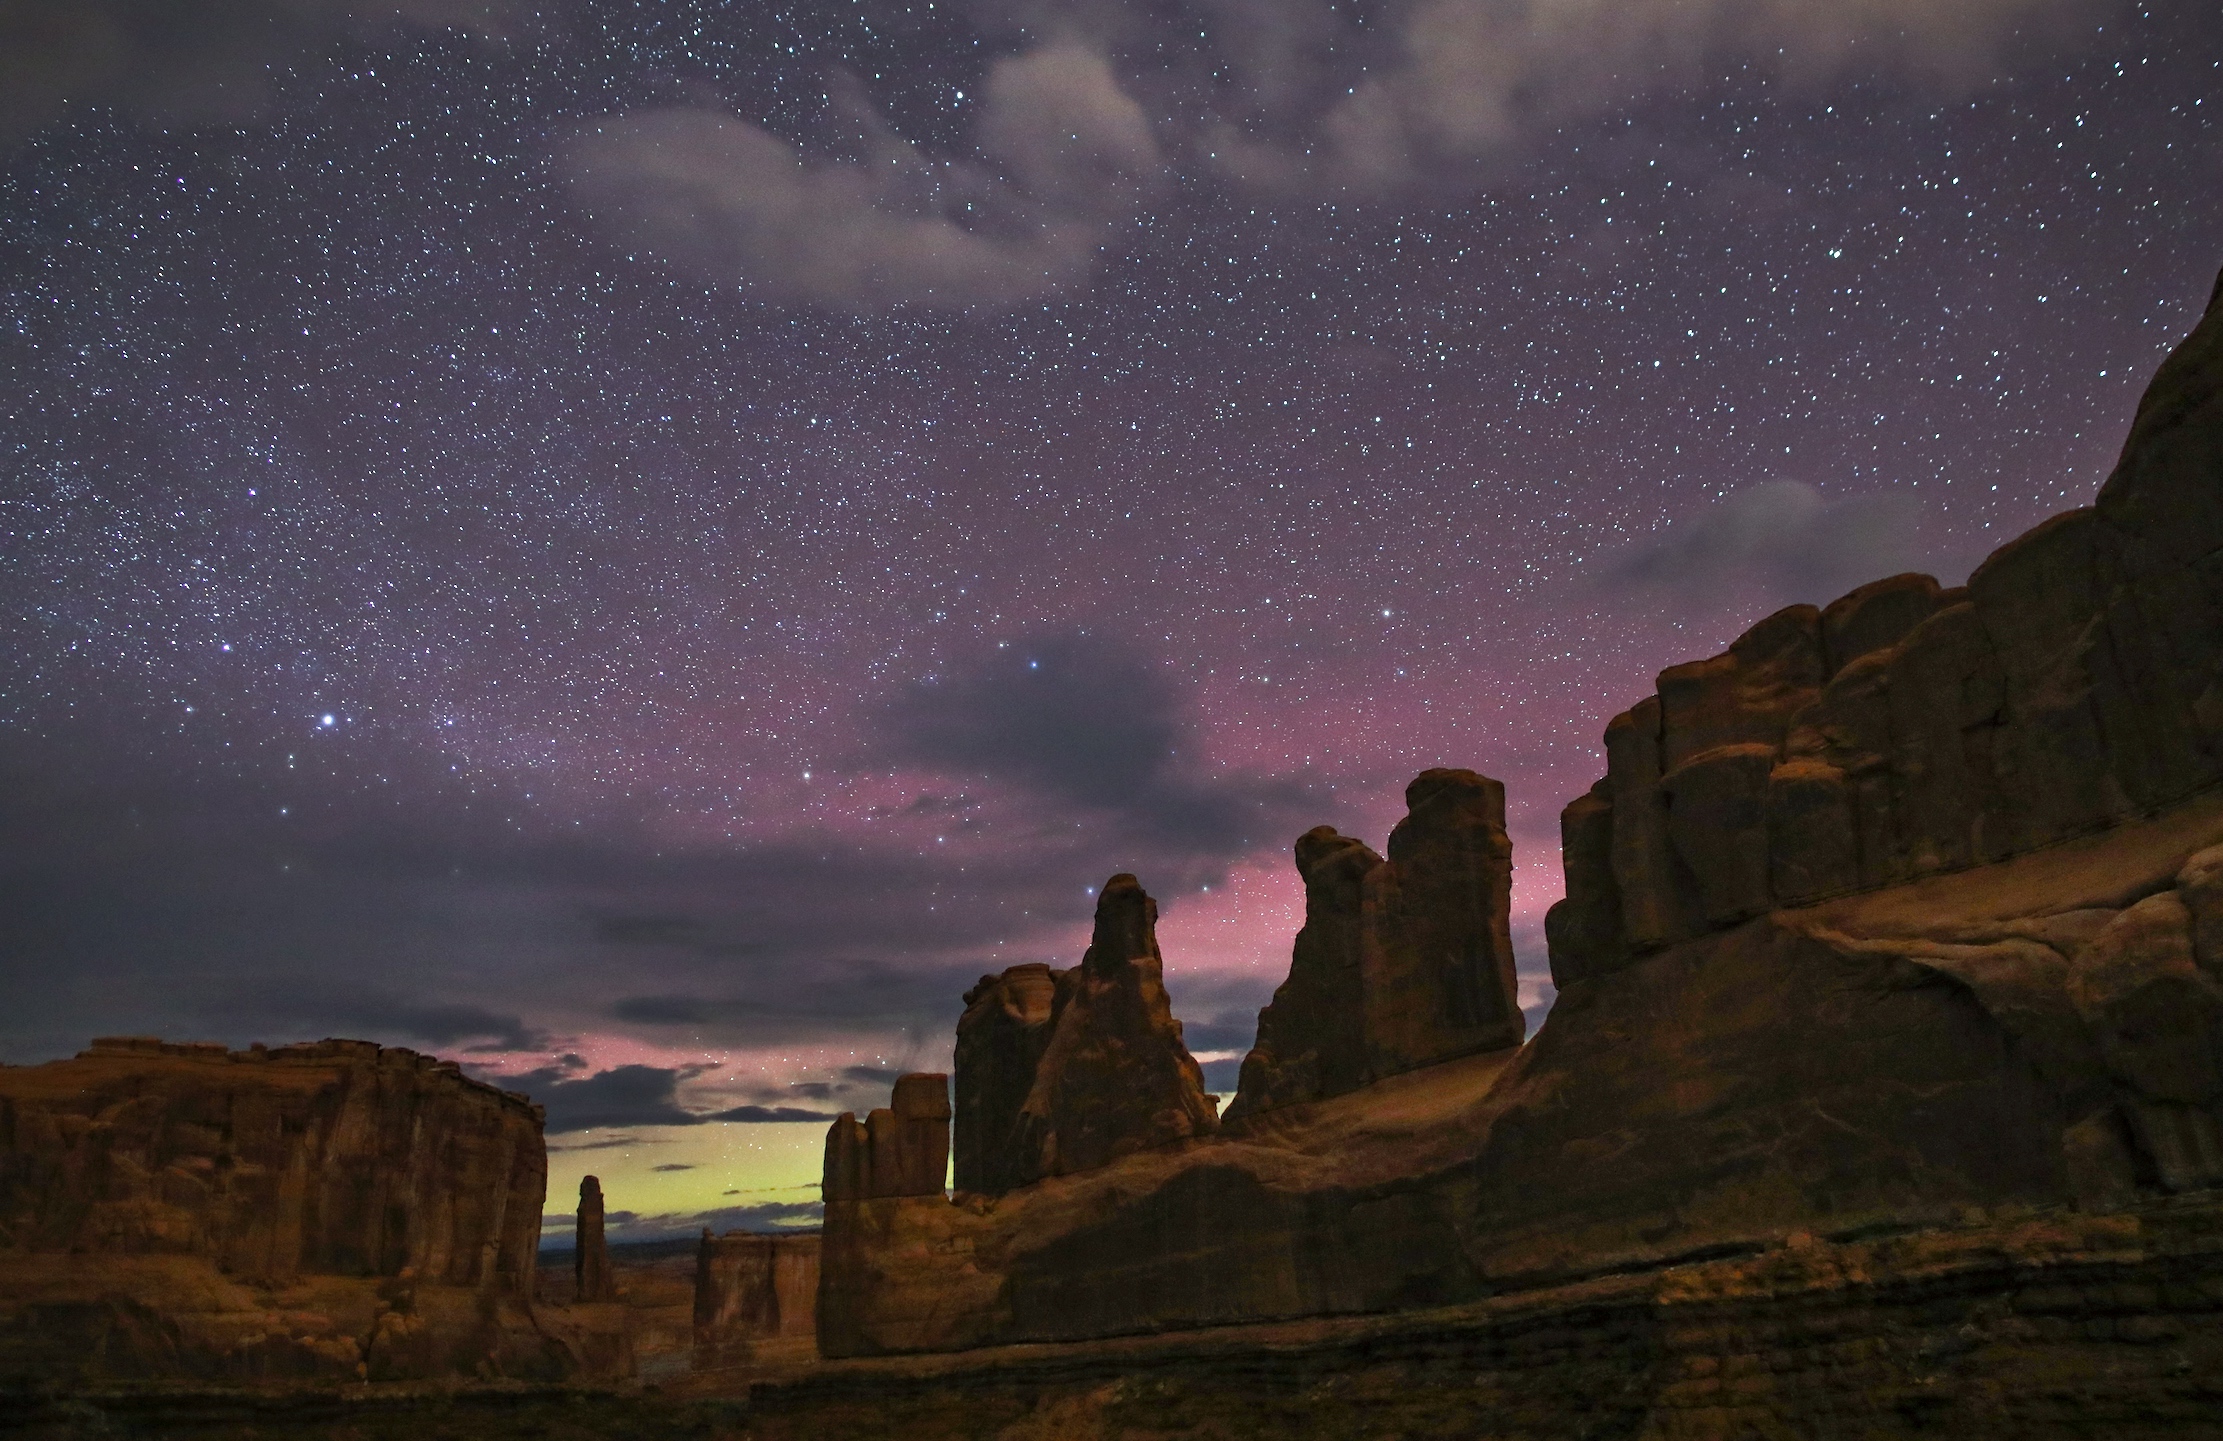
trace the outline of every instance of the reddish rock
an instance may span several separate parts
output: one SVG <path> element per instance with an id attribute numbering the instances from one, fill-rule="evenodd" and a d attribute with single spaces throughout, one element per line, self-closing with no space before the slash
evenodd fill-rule
<path id="1" fill-rule="evenodd" d="M 343 1040 L 234 1052 L 218 1046 L 107 1038 L 72 1060 L 0 1069 L 0 1290 L 49 1308 L 23 1319 L 36 1330 L 110 1326 L 115 1296 L 131 1296 L 164 1343 L 144 1353 L 90 1343 L 53 1359 L 76 1374 L 109 1376 L 438 1375 L 492 1369 L 514 1375 L 561 1375 L 571 1364 L 533 1324 L 530 1309 L 546 1173 L 539 1107 L 464 1076 L 456 1065 L 401 1049 Z M 319 1299 L 276 1325 L 272 1289 L 309 1287 Z M 0 1363 L 19 1340 L 0 1319 Z"/>
<path id="2" fill-rule="evenodd" d="M 862 1123 L 851 1113 L 843 1113 L 831 1125 L 827 1138 L 822 1194 L 828 1202 L 903 1196 L 941 1196 L 944 1191 L 949 1159 L 950 1107 L 946 1074 L 910 1074 L 897 1080 L 890 1107 L 874 1109 Z"/>
<path id="3" fill-rule="evenodd" d="M 1290 975 L 1260 1015 L 1258 1040 L 1245 1060 L 1230 1123 L 1284 1105 L 1341 1094 L 1374 1080 L 1468 1054 L 1518 1045 L 1524 1032 L 1509 934 L 1510 843 L 1505 834 L 1502 784 L 1465 770 L 1435 769 L 1416 778 L 1407 789 L 1408 814 L 1391 833 L 1386 861 L 1357 840 L 1321 826 L 1298 840 L 1295 857 L 1307 889 L 1306 922 L 1295 943 Z"/>
<path id="4" fill-rule="evenodd" d="M 615 1293 L 606 1242 L 604 1198 L 597 1177 L 589 1175 L 581 1180 L 576 1218 L 574 1263 L 575 1281 L 574 1299 L 581 1305 L 615 1300 Z"/>
<path id="5" fill-rule="evenodd" d="M 717 1237 L 705 1229 L 698 1252 L 693 1291 L 694 1363 L 697 1370 L 814 1356 L 822 1237 L 817 1233 L 771 1234 L 731 1231 Z"/>
<path id="6" fill-rule="evenodd" d="M 1051 1035 L 1017 1124 L 1017 1169 L 1021 1182 L 1093 1169 L 1132 1152 L 1216 1131 L 1216 1106 L 1204 1090 L 1200 1069 L 1186 1048 L 1162 981 L 1162 960 L 1155 937 L 1156 905 L 1132 875 L 1119 874 L 1107 881 L 1098 899 L 1091 943 L 1080 965 L 1058 978 L 1050 1025 Z"/>
<path id="7" fill-rule="evenodd" d="M 1642 954 L 1771 909 L 2004 859 L 2119 823 L 2223 782 L 2223 595 L 2211 562 L 2223 537 L 2223 304 L 2214 306 L 2154 377 L 2117 466 L 2092 507 L 2060 514 L 2001 547 L 1955 592 L 1924 576 L 1898 576 L 1857 589 L 1820 612 L 1796 606 L 1762 621 L 1720 656 L 1663 671 L 1655 695 L 1615 720 L 1606 732 L 1611 885 L 1594 865 L 1571 866 L 1554 967 L 1571 977 L 1611 970 L 1625 942 Z M 1603 919 L 1618 909 L 1620 936 Z"/>
<path id="8" fill-rule="evenodd" d="M 1014 966 L 998 976 L 986 976 L 963 996 L 967 1007 L 957 1026 L 954 1066 L 953 1184 L 959 1192 L 997 1196 L 1023 1183 L 1018 1134 L 1019 1120 L 1051 1036 L 1050 1023 L 1059 974 L 1043 963 Z"/>

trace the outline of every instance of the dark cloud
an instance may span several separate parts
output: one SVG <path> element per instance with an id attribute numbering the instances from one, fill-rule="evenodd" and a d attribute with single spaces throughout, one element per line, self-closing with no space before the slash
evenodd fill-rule
<path id="1" fill-rule="evenodd" d="M 1097 813 L 1110 818 L 1144 849 L 1193 857 L 1231 857 L 1286 830 L 1309 799 L 1303 786 L 1289 780 L 1206 775 L 1198 756 L 1200 729 L 1165 673 L 1137 649 L 1099 636 L 1069 631 L 1022 639 L 963 662 L 906 690 L 887 715 L 884 734 L 899 757 L 949 773 L 1004 783 L 1064 809 Z"/>
<path id="2" fill-rule="evenodd" d="M 1247 1052 L 1256 1040 L 1256 1012 L 1238 1012 L 1217 1015 L 1208 1020 L 1183 1022 L 1185 1044 L 1193 1052 L 1227 1051 Z"/>
<path id="3" fill-rule="evenodd" d="M 651 1172 L 662 1173 L 681 1172 L 696 1169 L 693 1165 L 685 1163 L 664 1163 L 650 1167 Z"/>
<path id="4" fill-rule="evenodd" d="M 367 39 L 396 21 L 417 28 L 452 29 L 487 37 L 505 35 L 527 14 L 521 0 L 206 0 L 0 0 L 0 146 L 5 146 L 59 117 L 70 105 L 112 105 L 160 122 L 237 124 L 259 116 L 269 99 L 271 73 L 346 35 Z"/>
<path id="5" fill-rule="evenodd" d="M 814 1122 L 825 1123 L 836 1119 L 837 1113 L 789 1107 L 768 1107 L 757 1105 L 745 1105 L 708 1114 L 704 1119 L 740 1123 Z"/>
<path id="6" fill-rule="evenodd" d="M 1750 588 L 1774 603 L 1824 603 L 1869 580 L 1911 570 L 1932 570 L 1956 581 L 1967 570 L 1967 561 L 1937 554 L 1926 536 L 1922 506 L 1913 496 L 1886 492 L 1832 499 L 1813 486 L 1794 481 L 1776 481 L 1743 488 L 1609 558 L 1594 585 L 1616 594 L 1678 599 L 1702 605 Z"/>
<path id="7" fill-rule="evenodd" d="M 546 1132 L 551 1135 L 602 1128 L 699 1124 L 709 1118 L 683 1109 L 677 1101 L 676 1088 L 683 1075 L 677 1070 L 637 1064 L 616 1067 L 587 1077 L 569 1080 L 569 1071 L 551 1068 L 513 1075 L 487 1077 L 506 1088 L 521 1091 L 547 1108 Z"/>

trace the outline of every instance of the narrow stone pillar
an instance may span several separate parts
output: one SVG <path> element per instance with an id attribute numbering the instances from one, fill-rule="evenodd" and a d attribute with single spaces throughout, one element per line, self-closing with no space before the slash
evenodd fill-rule
<path id="1" fill-rule="evenodd" d="M 604 1201 L 598 1178 L 589 1174 L 581 1182 L 577 1217 L 575 1264 L 576 1300 L 580 1303 L 600 1302 L 615 1299 L 615 1293 L 605 1240 Z"/>

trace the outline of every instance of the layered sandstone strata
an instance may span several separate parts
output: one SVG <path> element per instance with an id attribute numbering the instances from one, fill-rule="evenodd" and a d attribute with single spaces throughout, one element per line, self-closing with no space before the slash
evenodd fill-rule
<path id="1" fill-rule="evenodd" d="M 122 1368 L 116 1374 L 350 1373 L 420 1375 L 493 1366 L 540 1375 L 565 1366 L 531 1324 L 530 1303 L 546 1176 L 539 1107 L 464 1076 L 454 1064 L 365 1042 L 338 1041 L 252 1050 L 112 1038 L 69 1060 L 0 1071 L 0 1290 L 16 1308 L 0 1319 L 0 1369 L 33 1352 L 65 1367 Z M 141 1336 L 139 1343 L 53 1352 L 50 1342 L 79 1333 Z"/>
<path id="2" fill-rule="evenodd" d="M 823 1199 L 829 1203 L 899 1196 L 942 1196 L 949 1160 L 950 1112 L 947 1077 L 940 1074 L 913 1074 L 898 1078 L 889 1107 L 875 1109 L 861 1122 L 851 1113 L 842 1113 L 828 1130 L 823 1177 Z"/>
<path id="3" fill-rule="evenodd" d="M 2155 811 L 2223 780 L 2223 429 L 2223 300 L 2156 374 L 2116 468 L 2091 506 L 2057 516 L 1994 553 L 1961 589 L 1943 590 L 1927 576 L 1895 576 L 1821 608 L 1793 606 L 1761 622 L 1720 656 L 1663 671 L 1655 695 L 1614 720 L 1607 733 L 1608 776 L 1562 818 L 1569 893 L 1549 920 L 1554 972 L 1564 983 L 1775 908 L 2004 859 Z"/>
<path id="4" fill-rule="evenodd" d="M 733 1231 L 717 1237 L 705 1230 L 697 1257 L 694 1285 L 694 1366 L 700 1370 L 814 1356 L 822 1237 L 817 1234 L 767 1234 Z"/>
<path id="5" fill-rule="evenodd" d="M 1361 842 L 1320 826 L 1297 840 L 1295 858 L 1306 887 L 1306 919 L 1294 945 L 1290 975 L 1260 1015 L 1257 1042 L 1245 1060 L 1229 1123 L 1274 1107 L 1342 1094 L 1367 1082 L 1476 1052 L 1516 1047 L 1524 1035 L 1509 928 L 1511 846 L 1505 830 L 1503 784 L 1467 770 L 1433 769 L 1407 787 L 1408 814 L 1391 833 L 1386 861 Z"/>

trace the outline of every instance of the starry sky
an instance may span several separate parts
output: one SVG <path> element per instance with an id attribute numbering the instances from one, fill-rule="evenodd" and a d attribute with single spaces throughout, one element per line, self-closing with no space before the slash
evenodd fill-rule
<path id="1" fill-rule="evenodd" d="M 2153 365 L 2191 325 L 2223 259 L 2223 16 L 2209 0 L 1647 0 L 547 0 L 12 0 L 0 27 L 0 1061 L 67 1056 L 96 1033 L 275 1042 L 345 1034 L 449 1054 L 549 1104 L 553 1210 L 594 1169 L 634 1229 L 809 1221 L 824 1118 L 881 1103 L 895 1072 L 945 1067 L 962 990 L 986 970 L 1079 959 L 1096 886 L 1129 869 L 1157 896 L 1173 1002 L 1214 1085 L 1227 1090 L 1303 911 L 1288 843 L 1322 822 L 1381 844 L 1418 769 L 1464 764 L 1507 781 L 1524 1004 L 1549 1008 L 1540 920 L 1559 892 L 1557 810 L 1602 772 L 1601 729 L 1667 665 L 1712 653 L 1768 610 L 1913 568 L 1956 581 L 2001 540 L 2093 494 Z"/>

